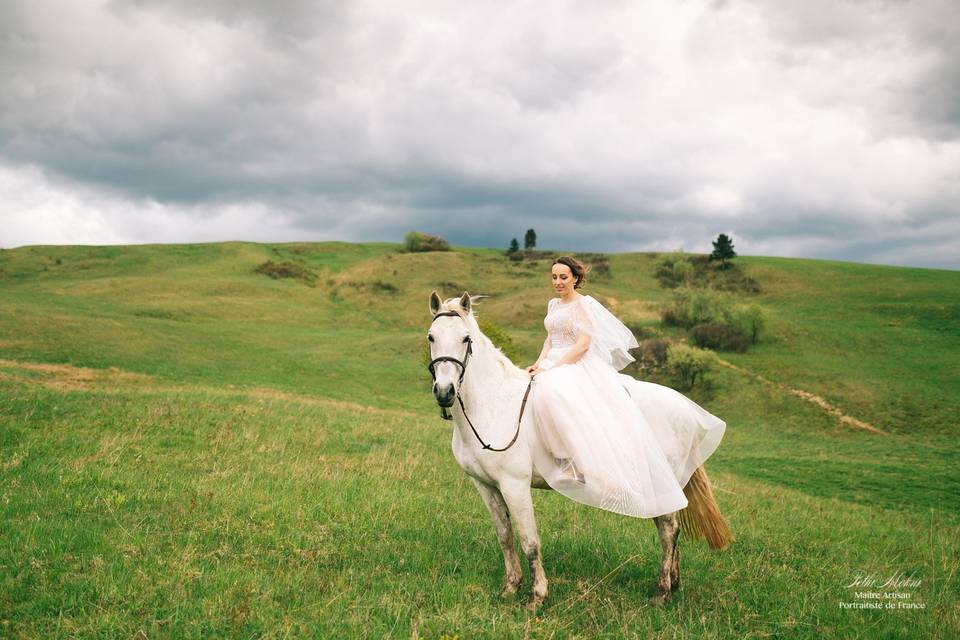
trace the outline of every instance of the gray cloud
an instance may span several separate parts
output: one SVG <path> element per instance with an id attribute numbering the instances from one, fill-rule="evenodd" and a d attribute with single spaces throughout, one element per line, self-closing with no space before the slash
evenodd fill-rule
<path id="1" fill-rule="evenodd" d="M 960 6 L 950 0 L 913 2 L 621 2 L 477 5 L 310 2 L 210 2 L 115 0 L 94 7 L 70 2 L 7 2 L 0 10 L 0 214 L 7 230 L 0 243 L 185 241 L 227 239 L 398 239 L 411 227 L 443 234 L 456 244 L 503 246 L 532 225 L 544 246 L 598 250 L 705 250 L 718 232 L 732 233 L 740 253 L 805 256 L 960 268 Z"/>

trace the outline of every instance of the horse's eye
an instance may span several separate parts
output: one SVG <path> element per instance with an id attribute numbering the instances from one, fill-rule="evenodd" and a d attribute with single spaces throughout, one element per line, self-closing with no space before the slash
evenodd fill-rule
<path id="1" fill-rule="evenodd" d="M 465 336 L 462 342 L 465 343 L 469 342 L 470 341 L 470 337 L 469 336 Z"/>
<path id="2" fill-rule="evenodd" d="M 427 338 L 429 342 L 433 342 L 434 340 L 433 336 L 428 334 Z"/>

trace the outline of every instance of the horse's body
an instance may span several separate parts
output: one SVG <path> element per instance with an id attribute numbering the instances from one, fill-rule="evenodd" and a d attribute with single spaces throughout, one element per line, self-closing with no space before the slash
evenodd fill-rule
<path id="1" fill-rule="evenodd" d="M 543 568 L 531 492 L 531 488 L 552 489 L 534 467 L 531 447 L 542 446 L 530 407 L 522 413 L 517 440 L 505 451 L 484 450 L 471 428 L 467 416 L 486 443 L 495 448 L 506 446 L 516 433 L 523 396 L 530 381 L 529 374 L 516 366 L 481 332 L 471 311 L 472 301 L 468 294 L 442 302 L 434 291 L 430 300 L 430 311 L 435 316 L 429 333 L 432 356 L 441 362 L 431 362 L 435 380 L 433 390 L 439 405 L 444 408 L 453 407 L 452 449 L 457 462 L 473 482 L 492 517 L 505 562 L 504 597 L 513 596 L 522 581 L 521 563 L 515 549 L 514 532 L 519 537 L 521 548 L 529 564 L 533 581 L 530 608 L 535 609 L 547 595 L 547 581 Z M 663 550 L 660 575 L 652 602 L 660 605 L 679 585 L 679 558 L 678 539 L 681 525 L 676 512 L 654 518 Z M 687 493 L 691 506 L 698 496 Z M 459 393 L 463 408 L 454 401 Z M 444 312 L 457 312 L 452 315 L 436 316 Z M 691 486 L 702 468 L 691 479 Z M 535 393 L 536 379 L 530 392 Z"/>

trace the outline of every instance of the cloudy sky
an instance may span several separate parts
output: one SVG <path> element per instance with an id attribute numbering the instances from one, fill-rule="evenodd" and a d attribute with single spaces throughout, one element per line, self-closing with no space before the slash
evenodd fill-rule
<path id="1" fill-rule="evenodd" d="M 730 233 L 740 254 L 793 256 L 960 269 L 960 3 L 955 0 L 729 0 L 613 0 L 498 2 L 251 0 L 5 0 L 0 6 L 0 246 L 214 241 L 399 240 L 409 228 L 441 234 L 454 244 L 503 247 L 533 226 L 541 248 L 609 251 L 684 250 L 706 252 L 717 233 Z"/>

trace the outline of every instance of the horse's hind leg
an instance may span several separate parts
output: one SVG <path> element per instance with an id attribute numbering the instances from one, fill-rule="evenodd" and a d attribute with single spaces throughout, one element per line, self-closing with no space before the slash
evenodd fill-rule
<path id="1" fill-rule="evenodd" d="M 680 586 L 680 559 L 679 540 L 681 529 L 679 526 L 678 528 L 673 546 L 673 559 L 671 571 L 671 590 L 676 591 Z"/>
<path id="2" fill-rule="evenodd" d="M 471 477 L 494 522 L 497 537 L 503 553 L 505 566 L 504 586 L 499 596 L 506 598 L 512 596 L 517 592 L 522 580 L 522 571 L 518 555 L 515 547 L 513 533 L 506 504 L 499 490 Z"/>
<path id="3" fill-rule="evenodd" d="M 679 552 L 678 543 L 680 528 L 679 522 L 675 512 L 659 516 L 654 518 L 662 548 L 662 554 L 659 578 L 656 587 L 656 592 L 650 603 L 656 606 L 664 603 L 670 596 L 672 591 L 679 586 Z"/>
<path id="4" fill-rule="evenodd" d="M 512 523 L 520 539 L 522 549 L 529 563 L 532 577 L 532 594 L 528 606 L 529 610 L 536 610 L 546 597 L 547 593 L 547 581 L 541 560 L 541 547 L 536 525 L 529 479 L 524 483 L 513 482 L 500 484 L 500 490 L 509 510 Z"/>

